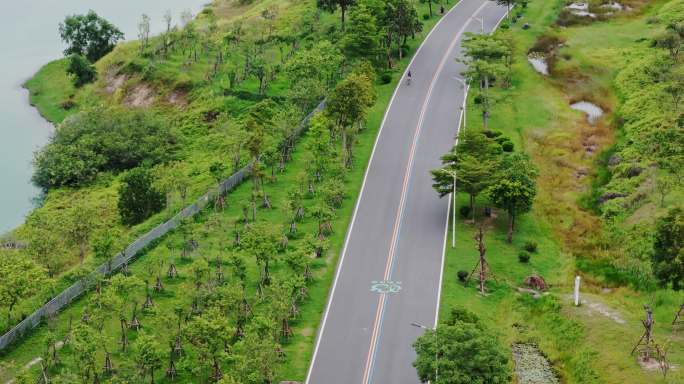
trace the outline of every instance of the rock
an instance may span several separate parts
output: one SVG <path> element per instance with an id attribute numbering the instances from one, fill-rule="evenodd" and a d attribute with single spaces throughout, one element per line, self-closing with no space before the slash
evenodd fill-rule
<path id="1" fill-rule="evenodd" d="M 642 167 L 636 166 L 631 166 L 627 171 L 627 177 L 632 178 L 638 176 L 642 173 L 644 169 Z"/>
<path id="2" fill-rule="evenodd" d="M 609 158 L 608 162 L 608 166 L 614 167 L 621 163 L 622 159 L 618 154 L 614 154 Z"/>
<path id="3" fill-rule="evenodd" d="M 524 283 L 527 286 L 535 289 L 541 291 L 545 291 L 548 287 L 545 281 L 542 276 L 536 275 L 532 275 L 525 278 Z"/>
<path id="4" fill-rule="evenodd" d="M 604 194 L 598 199 L 598 203 L 601 204 L 605 203 L 607 201 L 617 198 L 625 197 L 629 195 L 624 193 L 612 192 L 608 192 Z"/>
<path id="5" fill-rule="evenodd" d="M 529 23 L 525 23 L 522 27 L 523 30 L 527 30 L 531 28 L 530 27 Z"/>

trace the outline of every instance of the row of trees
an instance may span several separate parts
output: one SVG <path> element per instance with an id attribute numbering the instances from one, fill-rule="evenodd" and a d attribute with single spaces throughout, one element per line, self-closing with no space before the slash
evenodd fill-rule
<path id="1" fill-rule="evenodd" d="M 512 242 L 516 218 L 530 210 L 536 195 L 536 178 L 538 171 L 527 155 L 520 153 L 512 153 L 504 152 L 500 143 L 495 139 L 496 134 L 491 131 L 470 130 L 460 133 L 458 142 L 451 151 L 442 157 L 443 167 L 432 171 L 436 191 L 442 196 L 452 193 L 455 182 L 460 191 L 467 192 L 470 197 L 470 213 L 475 220 L 475 202 L 477 197 L 483 193 L 491 204 L 506 211 L 508 215 L 508 243 Z"/>
<path id="2" fill-rule="evenodd" d="M 342 45 L 345 52 L 349 58 L 360 58 L 370 60 L 380 66 L 384 58 L 387 68 L 393 68 L 395 55 L 401 60 L 406 49 L 407 39 L 422 31 L 422 24 L 419 19 L 414 5 L 408 0 L 391 0 L 387 1 L 369 0 L 350 1 L 346 0 L 326 1 L 320 0 L 319 4 L 326 10 L 341 8 L 343 32 Z M 344 16 L 347 9 L 349 9 L 349 20 L 345 28 Z"/>

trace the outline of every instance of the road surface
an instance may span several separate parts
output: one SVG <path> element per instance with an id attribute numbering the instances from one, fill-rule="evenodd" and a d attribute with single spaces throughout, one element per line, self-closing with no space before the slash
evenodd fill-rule
<path id="1" fill-rule="evenodd" d="M 436 325 L 440 291 L 449 199 L 439 199 L 431 187 L 430 170 L 440 165 L 440 156 L 451 148 L 454 142 L 465 94 L 460 74 L 466 68 L 455 60 L 461 56 L 460 44 L 466 32 L 492 31 L 505 15 L 505 9 L 488 0 L 460 0 L 430 33 L 410 64 L 413 79 L 409 87 L 403 78 L 391 101 L 379 133 L 347 236 L 328 304 L 319 332 L 306 382 L 310 384 L 389 384 L 420 383 L 412 363 L 416 357 L 411 344 L 424 331 L 410 324 L 415 322 L 429 326 Z"/>

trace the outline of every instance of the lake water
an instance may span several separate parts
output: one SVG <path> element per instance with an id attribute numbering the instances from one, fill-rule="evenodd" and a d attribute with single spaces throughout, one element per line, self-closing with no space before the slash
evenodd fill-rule
<path id="1" fill-rule="evenodd" d="M 66 15 L 85 13 L 91 8 L 125 32 L 126 39 L 134 39 L 137 35 L 137 25 L 143 13 L 148 14 L 152 20 L 151 28 L 154 33 L 164 30 L 163 14 L 170 9 L 176 23 L 180 18 L 180 13 L 187 8 L 196 14 L 208 0 L 24 0 L 16 1 L 2 0 L 3 4 L 0 16 L 0 51 L 2 55 L 0 62 L 0 234 L 21 224 L 25 216 L 33 207 L 32 201 L 40 192 L 29 182 L 32 173 L 31 162 L 33 153 L 47 142 L 53 129 L 52 125 L 43 120 L 36 110 L 29 105 L 27 92 L 20 85 L 29 78 L 43 65 L 52 60 L 62 57 L 63 46 L 58 33 L 58 25 Z"/>

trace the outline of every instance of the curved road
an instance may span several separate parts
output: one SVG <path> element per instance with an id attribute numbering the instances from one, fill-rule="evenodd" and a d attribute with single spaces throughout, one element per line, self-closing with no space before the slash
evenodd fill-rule
<path id="1" fill-rule="evenodd" d="M 505 15 L 505 9 L 488 0 L 461 0 L 442 19 L 426 39 L 409 66 L 414 78 L 409 87 L 403 78 L 396 90 L 381 126 L 348 233 L 329 300 L 319 332 L 306 384 L 388 384 L 419 383 L 413 364 L 415 357 L 411 344 L 424 331 L 411 325 L 412 321 L 433 327 L 437 320 L 449 199 L 439 199 L 431 187 L 430 169 L 440 166 L 439 157 L 450 149 L 454 142 L 465 94 L 459 77 L 465 66 L 455 60 L 461 56 L 460 44 L 466 32 L 492 31 Z"/>

